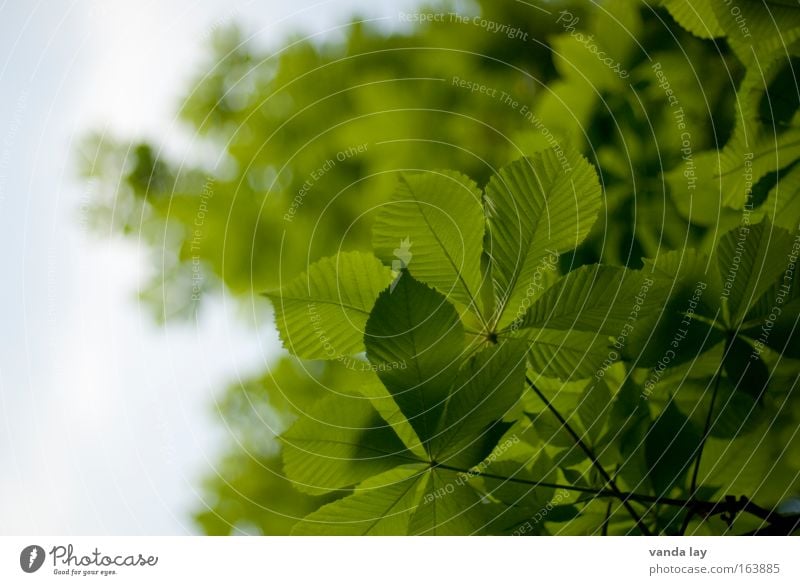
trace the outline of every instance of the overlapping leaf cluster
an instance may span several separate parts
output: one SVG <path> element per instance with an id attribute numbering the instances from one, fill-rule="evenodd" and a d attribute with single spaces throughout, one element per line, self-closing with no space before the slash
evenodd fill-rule
<path id="1" fill-rule="evenodd" d="M 444 362 L 428 370 L 410 360 L 416 379 L 400 369 L 378 375 L 409 425 L 425 451 L 406 471 L 402 507 L 391 507 L 392 526 L 370 523 L 376 510 L 357 506 L 379 492 L 385 505 L 394 498 L 368 479 L 329 487 L 355 491 L 307 518 L 297 529 L 367 532 L 468 533 L 518 531 L 537 510 L 558 510 L 532 532 L 685 532 L 689 526 L 714 533 L 732 530 L 713 514 L 696 520 L 697 498 L 741 492 L 773 508 L 797 492 L 796 462 L 786 452 L 798 440 L 780 431 L 783 423 L 796 424 L 786 405 L 792 404 L 797 376 L 797 292 L 798 216 L 793 201 L 798 92 L 794 72 L 796 7 L 745 3 L 741 9 L 751 28 L 743 39 L 741 21 L 722 3 L 664 2 L 675 20 L 701 39 L 724 38 L 736 57 L 729 71 L 742 67 L 732 133 L 686 144 L 685 136 L 657 145 L 677 154 L 674 171 L 666 172 L 675 211 L 691 226 L 717 226 L 693 242 L 698 248 L 665 252 L 659 244 L 640 272 L 604 265 L 581 266 L 555 281 L 546 258 L 576 249 L 590 232 L 601 203 L 592 167 L 571 155 L 576 171 L 570 173 L 550 150 L 509 165 L 490 180 L 483 195 L 465 178 L 450 172 L 404 178 L 392 202 L 376 221 L 373 241 L 377 256 L 388 265 L 392 249 L 405 237 L 417 242 L 416 255 L 399 279 L 428 284 L 444 298 L 423 303 L 403 287 L 396 298 L 385 290 L 353 336 L 366 335 L 366 356 L 375 367 L 408 362 L 409 356 L 394 345 L 402 337 L 426 331 L 447 299 L 455 309 L 419 348 L 421 356 L 441 336 Z M 449 407 L 465 386 L 450 370 L 459 352 L 464 372 L 474 372 L 473 360 L 516 350 L 526 365 L 516 381 L 515 403 L 510 405 L 504 376 L 485 380 L 479 404 L 487 410 L 497 390 L 497 412 L 457 440 L 484 446 L 452 466 L 430 442 L 454 423 Z M 588 66 L 572 74 L 563 68 L 564 82 L 537 107 L 544 119 L 555 120 L 554 109 L 568 108 L 570 126 L 560 136 L 577 138 L 585 125 L 597 126 L 597 104 L 574 104 L 614 90 L 620 78 L 585 79 Z M 606 33 L 597 39 L 642 77 L 645 65 L 637 65 L 634 51 Z M 401 304 L 428 309 L 413 320 L 413 311 L 374 338 L 369 324 L 401 318 Z M 620 496 L 620 485 L 640 499 L 632 511 L 601 496 Z M 456 311 L 468 332 L 467 343 L 443 337 L 459 327 Z M 759 528 L 765 519 L 738 516 L 737 529 Z M 623 154 L 601 139 L 600 154 L 606 162 Z M 688 127 L 704 118 L 703 110 L 687 103 Z M 456 385 L 425 386 L 440 371 Z M 574 489 L 553 508 L 555 485 Z M 277 298 L 279 328 L 287 315 Z M 284 341 L 292 350 L 291 331 L 283 328 Z M 563 35 L 564 55 L 575 36 Z M 347 524 L 360 510 L 364 524 Z M 598 12 L 595 31 L 607 33 Z M 481 407 L 469 402 L 462 408 L 473 413 Z M 522 441 L 505 450 L 509 436 Z M 342 458 L 340 465 L 357 465 L 352 458 Z M 772 17 L 781 16 L 778 35 Z M 579 84 L 588 84 L 592 91 L 578 91 Z M 662 508 L 671 495 L 674 508 Z M 635 16 L 627 27 L 641 27 Z M 677 70 L 661 55 L 669 72 Z M 414 521 L 419 512 L 429 523 Z"/>
<path id="2" fill-rule="evenodd" d="M 590 231 L 602 204 L 597 174 L 583 157 L 571 151 L 567 168 L 552 150 L 511 163 L 491 178 L 483 194 L 469 178 L 450 171 L 403 176 L 392 198 L 377 215 L 372 236 L 376 255 L 350 251 L 318 262 L 273 296 L 283 342 L 290 351 L 304 358 L 341 360 L 352 354 L 367 364 L 363 387 L 328 396 L 283 434 L 285 471 L 298 488 L 311 494 L 353 492 L 321 508 L 294 527 L 296 533 L 355 534 L 465 534 L 512 531 L 537 509 L 552 505 L 555 484 L 598 495 L 618 482 L 635 492 L 656 497 L 694 492 L 686 478 L 706 439 L 701 426 L 684 415 L 687 397 L 652 392 L 643 375 L 658 372 L 659 362 L 669 361 L 669 373 L 687 362 L 686 384 L 725 383 L 710 434 L 730 439 L 749 434 L 764 410 L 770 372 L 761 357 L 765 347 L 795 358 L 796 287 L 792 272 L 800 246 L 788 233 L 766 221 L 724 235 L 712 261 L 699 252 L 668 253 L 647 262 L 641 271 L 603 265 L 587 265 L 557 276 L 558 255 L 576 248 Z M 621 531 L 661 529 L 679 516 L 665 518 L 649 506 L 627 516 L 617 500 L 612 511 L 596 516 L 595 498 L 581 504 L 572 494 L 558 508 L 573 529 L 598 518 Z M 754 343 L 755 329 L 763 324 L 783 285 L 789 286 L 780 303 L 786 309 L 759 346 Z M 563 394 L 577 393 L 576 406 L 566 419 L 536 384 L 552 390 L 553 402 L 564 402 Z M 409 260 L 393 273 L 388 267 L 402 242 L 411 242 Z M 612 462 L 618 481 L 602 475 Z M 707 371 L 706 357 L 723 366 Z M 737 273 L 727 287 L 723 279 L 735 268 Z M 695 394 L 694 410 L 706 411 Z"/>

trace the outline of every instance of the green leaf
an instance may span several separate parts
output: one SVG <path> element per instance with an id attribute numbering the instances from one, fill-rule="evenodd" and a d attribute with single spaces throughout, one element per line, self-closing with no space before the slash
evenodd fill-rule
<path id="1" fill-rule="evenodd" d="M 481 256 L 485 221 L 481 201 L 481 193 L 476 184 L 467 177 L 453 171 L 436 171 L 425 174 L 403 174 L 391 201 L 381 208 L 373 227 L 373 245 L 376 255 L 388 264 L 407 266 L 414 277 L 435 288 L 453 302 L 457 302 L 472 308 L 476 312 L 480 311 L 477 302 L 481 285 Z M 402 242 L 408 242 L 405 251 L 397 252 Z"/>
<path id="2" fill-rule="evenodd" d="M 362 483 L 352 495 L 323 506 L 296 524 L 292 532 L 295 535 L 404 535 L 408 533 L 410 520 L 420 500 L 420 491 L 427 482 L 426 466 L 420 465 L 408 465 L 389 470 L 383 474 L 377 475 Z"/>
<path id="3" fill-rule="evenodd" d="M 719 37 L 725 34 L 717 19 L 712 5 L 714 0 L 663 0 L 662 4 L 676 21 L 684 28 L 699 38 L 708 39 Z"/>
<path id="4" fill-rule="evenodd" d="M 297 420 L 282 436 L 284 465 L 285 472 L 299 490 L 312 494 L 318 494 L 355 485 L 369 477 L 408 462 L 414 458 L 392 429 L 379 415 L 366 398 L 330 394 Z"/>
<path id="5" fill-rule="evenodd" d="M 555 519 L 546 523 L 549 534 L 561 536 L 582 535 L 598 535 L 601 527 L 606 520 L 606 516 L 605 512 L 593 512 L 583 509 L 581 514 L 563 521 L 556 521 L 561 519 Z"/>
<path id="6" fill-rule="evenodd" d="M 796 278 L 797 261 L 800 257 L 800 235 L 796 235 L 790 251 L 787 255 L 786 270 L 763 294 L 750 308 L 742 325 L 742 329 L 749 329 L 755 324 L 761 325 L 768 320 L 773 321 L 782 319 L 786 317 L 793 321 L 791 314 L 795 312 L 797 303 L 800 302 L 800 279 Z"/>
<path id="7" fill-rule="evenodd" d="M 308 359 L 332 359 L 345 355 L 350 355 L 363 351 L 363 331 L 369 313 L 380 291 L 387 287 L 392 280 L 392 272 L 372 255 L 359 252 L 346 252 L 332 258 L 325 258 L 311 265 L 307 271 L 277 291 L 266 295 L 274 302 L 276 322 L 284 347 L 297 356 Z"/>
<path id="8" fill-rule="evenodd" d="M 469 468 L 483 460 L 492 450 L 496 444 L 496 438 L 485 445 L 483 441 L 491 427 L 510 412 L 521 396 L 524 387 L 525 365 L 525 343 L 513 340 L 486 348 L 468 360 L 458 373 L 447 401 L 436 435 L 431 442 L 431 452 L 434 460 L 454 466 Z"/>
<path id="9" fill-rule="evenodd" d="M 782 53 L 800 37 L 800 7 L 795 3 L 790 4 L 782 2 L 768 1 L 766 7 L 763 0 L 737 0 L 735 5 L 724 2 L 712 2 L 718 21 L 726 34 L 726 40 L 741 61 L 756 69 L 776 54 Z"/>
<path id="10" fill-rule="evenodd" d="M 647 403 L 641 400 L 641 390 L 632 383 L 625 383 L 616 396 L 609 424 L 609 430 L 605 438 L 611 439 L 619 454 L 619 465 L 618 474 L 628 485 L 639 485 L 643 479 L 648 477 L 649 467 L 646 452 L 646 438 L 651 425 L 651 419 Z"/>
<path id="11" fill-rule="evenodd" d="M 636 320 L 636 316 L 645 314 L 650 310 L 660 309 L 663 304 L 663 292 L 652 277 L 639 272 L 619 267 L 600 265 L 582 266 L 565 276 L 555 285 L 546 291 L 531 307 L 523 319 L 523 328 L 551 329 L 567 331 L 578 330 L 618 336 L 625 326 Z"/>
<path id="12" fill-rule="evenodd" d="M 678 206 L 692 222 L 708 226 L 715 225 L 723 206 L 749 213 L 753 204 L 758 203 L 756 187 L 771 174 L 787 170 L 800 156 L 800 127 L 795 123 L 780 121 L 781 117 L 788 116 L 786 103 L 791 92 L 780 87 L 787 76 L 793 84 L 796 74 L 785 54 L 784 49 L 748 69 L 736 96 L 736 124 L 731 137 L 722 149 L 698 153 L 694 158 L 690 176 L 683 176 L 687 168 L 683 162 L 667 174 L 672 196 Z"/>
<path id="13" fill-rule="evenodd" d="M 735 136 L 723 149 L 698 153 L 694 159 L 695 175 L 690 179 L 698 196 L 688 189 L 684 166 L 680 165 L 665 175 L 671 187 L 671 195 L 686 217 L 699 225 L 711 226 L 716 223 L 719 215 L 727 210 L 720 207 L 742 210 L 747 205 L 752 204 L 753 188 L 764 177 L 787 167 L 800 157 L 800 129 L 792 129 L 782 134 L 776 139 L 772 129 L 755 131 L 751 129 L 747 139 L 743 134 Z"/>
<path id="14" fill-rule="evenodd" d="M 755 347 L 759 352 L 763 351 L 764 347 L 768 347 L 788 358 L 800 359 L 800 299 L 796 299 L 782 307 L 777 296 L 771 296 L 772 306 L 759 322 L 744 329 L 739 333 L 752 339 Z"/>
<path id="15" fill-rule="evenodd" d="M 578 407 L 578 414 L 581 421 L 592 444 L 598 440 L 602 435 L 612 410 L 612 396 L 611 392 L 603 379 L 587 384 Z"/>
<path id="16" fill-rule="evenodd" d="M 536 511 L 543 508 L 553 499 L 555 492 L 554 487 L 535 485 L 538 481 L 552 484 L 558 482 L 558 469 L 543 450 L 536 458 L 533 463 L 513 460 L 493 462 L 485 471 L 490 474 L 509 479 L 498 479 L 494 477 L 482 477 L 486 493 L 510 506 L 526 508 L 530 511 Z"/>
<path id="17" fill-rule="evenodd" d="M 588 161 L 573 149 L 559 155 L 551 148 L 529 157 L 518 160 L 505 167 L 492 177 L 486 189 L 486 203 L 489 234 L 489 251 L 492 261 L 492 275 L 497 303 L 497 318 L 501 326 L 505 324 L 501 319 L 507 308 L 511 309 L 511 319 L 523 306 L 524 299 L 544 287 L 546 274 L 557 270 L 558 254 L 574 249 L 585 239 L 596 220 L 601 204 L 601 191 L 596 171 Z"/>
<path id="18" fill-rule="evenodd" d="M 481 533 L 490 520 L 487 510 L 488 506 L 482 502 L 480 497 L 468 483 L 465 475 L 436 467 L 428 473 L 429 480 L 419 506 L 414 514 L 409 527 L 409 533 L 413 535 L 443 536 L 456 535 L 471 535 Z"/>
<path id="19" fill-rule="evenodd" d="M 786 270 L 749 310 L 739 332 L 743 336 L 750 338 L 758 354 L 762 353 L 765 348 L 770 348 L 786 357 L 800 359 L 800 335 L 798 331 L 798 323 L 800 323 L 800 281 L 797 277 L 797 261 L 800 256 L 800 236 L 795 236 L 792 246 L 787 258 Z"/>
<path id="20" fill-rule="evenodd" d="M 693 291 L 700 289 L 701 294 L 695 312 L 711 319 L 718 315 L 720 288 L 719 277 L 714 265 L 710 260 L 708 255 L 691 249 L 661 252 L 656 258 L 645 258 L 643 272 L 650 272 L 660 280 L 664 280 L 674 287 L 674 294 L 681 290 Z"/>
<path id="21" fill-rule="evenodd" d="M 534 428 L 542 441 L 547 444 L 558 447 L 568 447 L 578 450 L 574 439 L 569 433 L 564 425 L 559 421 L 555 415 L 548 410 L 545 410 L 538 413 L 528 413 Z"/>
<path id="22" fill-rule="evenodd" d="M 627 0 L 605 1 L 601 10 L 588 11 L 586 28 L 582 17 L 579 26 L 582 30 L 570 30 L 549 40 L 553 63 L 561 78 L 548 82 L 547 91 L 540 92 L 535 107 L 536 119 L 545 123 L 549 132 L 532 132 L 527 128 L 521 129 L 518 142 L 527 153 L 547 147 L 554 148 L 553 137 L 581 148 L 588 140 L 594 142 L 587 129 L 592 128 L 598 107 L 607 108 L 606 95 L 623 95 L 628 90 L 630 58 L 641 50 L 637 38 L 641 35 L 642 24 L 640 14 Z M 568 19 L 558 25 L 569 27 Z"/>
<path id="23" fill-rule="evenodd" d="M 591 12 L 590 31 L 595 36 L 589 41 L 596 41 L 599 49 L 605 52 L 604 57 L 609 57 L 625 66 L 638 56 L 641 49 L 637 39 L 646 34 L 643 28 L 641 13 L 630 0 L 606 0 L 603 5 L 603 9 Z M 627 79 L 622 71 L 618 71 L 616 65 L 610 66 L 605 62 L 600 63 L 618 78 L 618 83 L 625 84 Z M 602 61 L 590 45 L 584 42 L 584 50 L 597 60 Z M 586 75 L 585 71 L 580 73 Z"/>
<path id="24" fill-rule="evenodd" d="M 437 424 L 451 385 L 462 360 L 465 347 L 464 330 L 455 308 L 439 293 L 414 279 L 409 273 L 404 272 L 393 289 L 387 289 L 380 295 L 366 324 L 365 344 L 368 358 L 377 371 L 378 375 L 423 443 L 427 444 L 434 435 Z"/>
<path id="25" fill-rule="evenodd" d="M 790 233 L 795 232 L 800 226 L 800 165 L 795 165 L 789 172 L 778 181 L 770 191 L 766 200 L 760 209 L 773 224 L 786 230 Z"/>
<path id="26" fill-rule="evenodd" d="M 720 240 L 717 249 L 719 269 L 722 280 L 722 293 L 726 300 L 732 324 L 738 324 L 749 310 L 772 285 L 777 278 L 784 273 L 789 263 L 789 255 L 792 250 L 793 239 L 789 233 L 764 220 L 758 224 L 750 226 L 742 226 L 723 235 Z"/>
<path id="27" fill-rule="evenodd" d="M 684 416 L 670 400 L 650 428 L 645 438 L 645 456 L 648 467 L 648 475 L 653 485 L 655 491 L 657 495 L 667 494 L 673 486 L 682 482 L 697 454 L 700 440 L 700 433 L 695 429 L 693 424 Z"/>
<path id="28" fill-rule="evenodd" d="M 796 56 L 792 58 L 779 60 L 775 70 L 763 94 L 758 102 L 758 119 L 765 127 L 773 129 L 776 133 L 780 133 L 791 124 L 800 103 L 800 89 L 797 82 L 796 76 L 800 61 Z"/>
<path id="29" fill-rule="evenodd" d="M 724 377 L 720 379 L 709 433 L 711 437 L 730 439 L 752 432 L 761 422 L 765 410 L 754 397 L 742 391 L 738 391 L 730 381 Z M 707 406 L 713 383 L 717 383 L 712 377 L 697 381 L 688 380 L 682 384 L 680 392 L 676 394 L 675 399 L 678 406 L 683 412 L 689 412 L 697 428 L 703 428 L 708 409 L 696 407 L 702 401 Z"/>
<path id="30" fill-rule="evenodd" d="M 720 344 L 724 339 L 724 332 L 695 312 L 696 303 L 702 294 L 698 288 L 696 293 L 689 291 L 679 291 L 666 302 L 661 313 L 648 316 L 628 338 L 622 354 L 625 359 L 633 362 L 636 367 L 652 368 L 660 372 L 688 362 L 696 360 L 698 356 Z"/>
<path id="31" fill-rule="evenodd" d="M 739 337 L 735 337 L 730 344 L 725 355 L 723 363 L 729 382 L 740 392 L 747 394 L 756 400 L 761 399 L 769 384 L 770 373 L 766 365 L 750 343 Z"/>
<path id="32" fill-rule="evenodd" d="M 716 271 L 706 255 L 696 253 L 692 249 L 663 253 L 653 260 L 645 259 L 645 271 L 649 270 L 671 289 L 662 309 L 642 316 L 638 325 L 626 338 L 622 353 L 626 359 L 635 363 L 636 367 L 658 367 L 660 371 L 696 358 L 722 341 L 724 337 L 722 331 L 713 325 L 721 322 L 720 288 Z"/>

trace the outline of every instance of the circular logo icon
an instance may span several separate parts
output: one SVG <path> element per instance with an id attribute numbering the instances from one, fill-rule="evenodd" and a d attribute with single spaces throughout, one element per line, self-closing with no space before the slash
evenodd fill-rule
<path id="1" fill-rule="evenodd" d="M 45 551 L 41 546 L 35 545 L 29 545 L 23 549 L 20 555 L 20 565 L 23 571 L 27 573 L 32 573 L 38 570 L 43 564 L 45 560 Z"/>

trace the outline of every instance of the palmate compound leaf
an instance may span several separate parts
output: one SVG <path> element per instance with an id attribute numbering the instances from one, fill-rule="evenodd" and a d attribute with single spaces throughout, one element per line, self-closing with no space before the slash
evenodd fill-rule
<path id="1" fill-rule="evenodd" d="M 375 219 L 373 230 L 373 245 L 376 255 L 388 264 L 396 263 L 400 268 L 407 266 L 415 277 L 436 289 L 451 300 L 472 308 L 475 313 L 481 312 L 478 303 L 482 281 L 481 268 L 481 256 L 485 221 L 481 201 L 481 192 L 471 179 L 454 171 L 437 171 L 424 174 L 403 174 L 390 202 L 383 206 Z"/>
<path id="2" fill-rule="evenodd" d="M 383 291 L 378 298 L 367 321 L 364 340 L 368 358 L 383 383 L 423 443 L 427 444 L 434 435 L 453 380 L 465 355 L 465 336 L 463 326 L 455 309 L 442 294 L 421 283 L 404 271 L 394 286 Z"/>
<path id="3" fill-rule="evenodd" d="M 491 259 L 491 272 L 496 299 L 496 320 L 501 328 L 518 315 L 527 297 L 541 289 L 546 280 L 547 273 L 557 270 L 558 254 L 574 249 L 585 239 L 596 220 L 601 206 L 601 191 L 596 171 L 588 161 L 573 149 L 559 155 L 552 149 L 547 149 L 529 157 L 523 158 L 509 164 L 492 177 L 487 185 L 485 201 L 489 234 L 487 251 Z"/>
<path id="4" fill-rule="evenodd" d="M 335 257 L 324 258 L 310 266 L 308 270 L 279 290 L 266 295 L 274 302 L 276 321 L 284 347 L 296 356 L 308 359 L 334 359 L 341 356 L 356 354 L 363 350 L 363 334 L 368 315 L 379 293 L 391 283 L 393 278 L 391 270 L 370 254 L 358 252 L 344 252 Z"/>
<path id="5" fill-rule="evenodd" d="M 480 532 L 488 522 L 487 505 L 456 469 L 467 469 L 480 462 L 493 450 L 507 425 L 499 421 L 516 403 L 523 390 L 526 343 L 511 339 L 482 350 L 463 364 L 464 334 L 454 308 L 441 295 L 404 273 L 394 286 L 380 295 L 369 320 L 365 340 L 370 361 L 387 388 L 381 391 L 370 384 L 358 393 L 375 401 L 386 402 L 378 408 L 383 418 L 395 422 L 390 429 L 369 402 L 342 395 L 332 395 L 284 434 L 286 471 L 302 490 L 317 492 L 349 486 L 361 481 L 354 494 L 320 509 L 297 526 L 296 533 L 349 534 L 468 534 Z M 412 467 L 421 443 L 426 443 L 431 457 L 436 456 L 443 467 L 428 463 L 428 467 Z M 393 368 L 388 365 L 402 363 L 407 367 Z M 336 424 L 320 424 L 319 418 Z M 378 513 L 390 516 L 380 520 Z"/>

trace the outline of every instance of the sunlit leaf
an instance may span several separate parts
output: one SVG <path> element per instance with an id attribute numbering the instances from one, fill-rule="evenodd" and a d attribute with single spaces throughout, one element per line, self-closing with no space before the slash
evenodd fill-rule
<path id="1" fill-rule="evenodd" d="M 292 533 L 298 535 L 403 535 L 408 533 L 410 520 L 419 503 L 421 497 L 420 490 L 429 481 L 424 466 L 410 465 L 396 468 L 371 478 L 360 485 L 354 494 L 325 505 L 296 524 Z"/>
<path id="2" fill-rule="evenodd" d="M 490 238 L 488 243 L 492 264 L 492 274 L 497 302 L 497 318 L 502 327 L 524 307 L 523 300 L 542 289 L 547 283 L 547 275 L 557 270 L 558 254 L 575 248 L 583 242 L 597 218 L 601 203 L 600 188 L 595 170 L 584 158 L 574 151 L 559 154 L 550 148 L 530 157 L 518 160 L 505 167 L 491 179 L 486 189 L 486 203 Z M 511 317 L 501 319 L 507 311 Z"/>
<path id="3" fill-rule="evenodd" d="M 474 182 L 461 174 L 449 171 L 436 171 L 423 174 L 403 174 L 390 202 L 382 206 L 373 226 L 373 244 L 376 255 L 388 264 L 396 264 L 400 267 L 407 266 L 414 277 L 433 287 L 450 299 L 479 311 L 478 301 L 481 284 L 480 260 L 485 222 L 481 204 L 481 194 Z"/>
<path id="4" fill-rule="evenodd" d="M 278 291 L 268 295 L 273 301 L 276 313 L 276 321 L 284 346 L 291 352 L 300 357 L 312 359 L 330 359 L 363 351 L 363 331 L 370 311 L 381 290 L 387 287 L 392 280 L 392 272 L 372 255 L 359 252 L 347 252 L 333 258 L 325 258 L 310 266 L 307 272 L 299 276 Z"/>

